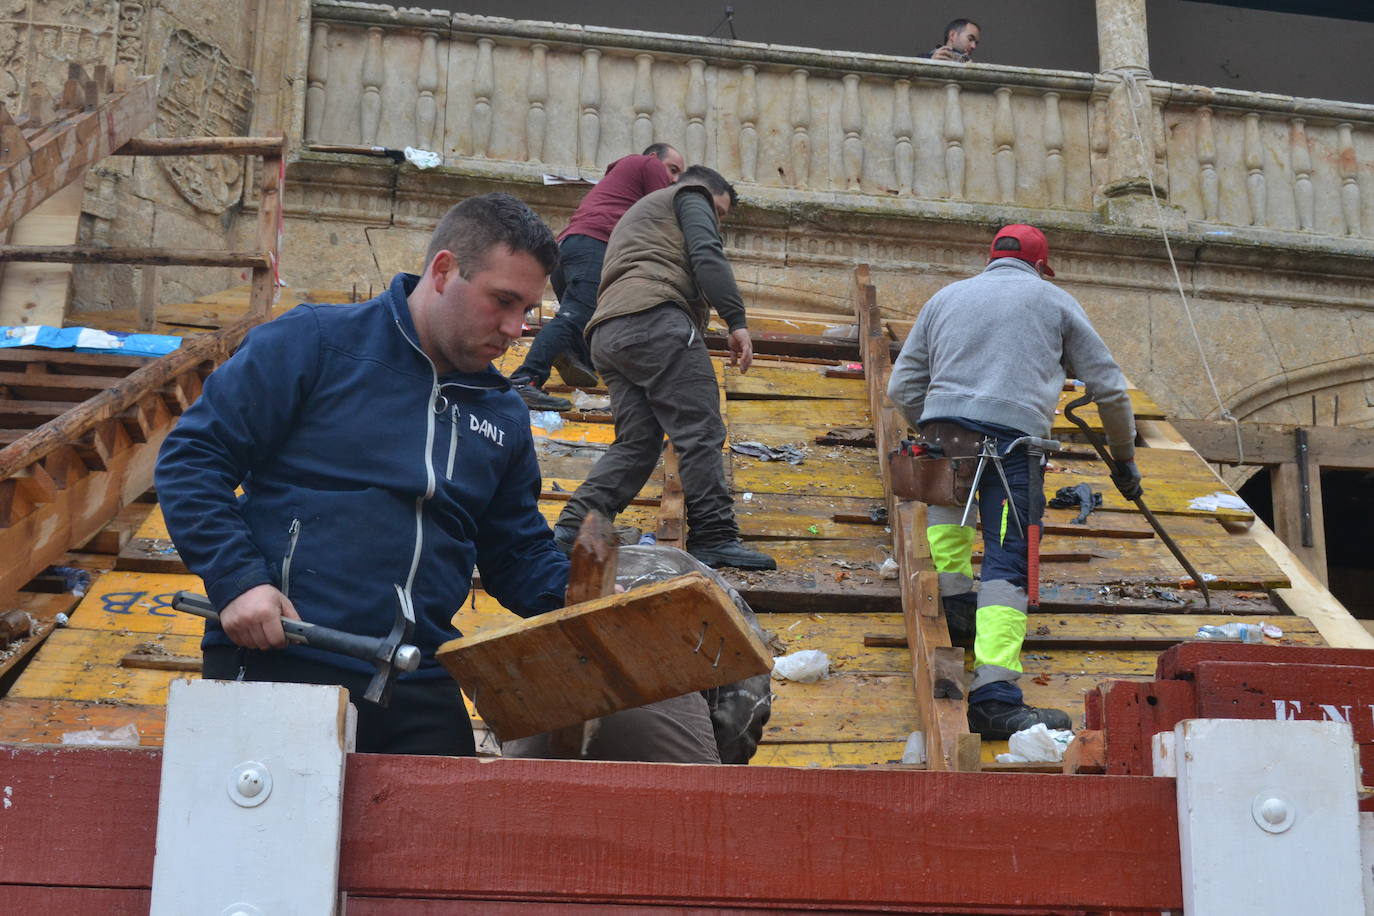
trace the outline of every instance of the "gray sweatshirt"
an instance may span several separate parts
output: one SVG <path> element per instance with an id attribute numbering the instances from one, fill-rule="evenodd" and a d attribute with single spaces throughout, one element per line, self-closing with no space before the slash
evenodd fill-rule
<path id="1" fill-rule="evenodd" d="M 1012 428 L 1038 437 L 1048 437 L 1066 374 L 1084 380 L 1087 392 L 1098 405 L 1112 455 L 1122 461 L 1133 459 L 1135 427 L 1124 376 L 1078 302 L 1071 295 L 1041 278 L 1032 266 L 1012 257 L 994 259 L 980 275 L 944 287 L 925 304 L 896 361 L 887 393 L 911 424 L 941 418 L 960 418 Z"/>

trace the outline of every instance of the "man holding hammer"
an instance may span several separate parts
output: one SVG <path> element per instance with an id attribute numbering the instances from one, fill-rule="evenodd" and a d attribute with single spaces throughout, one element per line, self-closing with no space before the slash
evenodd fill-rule
<path id="1" fill-rule="evenodd" d="M 929 505 L 927 535 L 953 640 L 973 639 L 975 669 L 969 696 L 969 729 L 993 741 L 1041 723 L 1054 730 L 1071 727 L 1064 711 L 1027 706 L 1017 681 L 1021 675 L 1020 650 L 1026 634 L 1029 537 L 1038 537 L 1044 503 L 1039 442 L 1047 439 L 1066 374 L 1084 380 L 1087 392 L 1097 402 L 1112 455 L 1123 473 L 1113 481 L 1127 498 L 1140 495 L 1140 476 L 1134 462 L 1135 427 L 1124 376 L 1076 299 L 1043 279 L 1052 276 L 1045 236 L 1035 227 L 1020 224 L 1003 227 L 993 239 L 988 265 L 980 275 L 946 286 L 925 304 L 895 363 L 887 393 L 909 421 L 948 458 L 990 454 L 974 492 L 982 525 L 984 549 L 980 590 L 975 594 L 971 560 L 975 531 L 962 506 Z"/>
<path id="2" fill-rule="evenodd" d="M 491 363 L 520 335 L 525 310 L 539 304 L 548 275 L 559 261 L 552 232 L 523 202 L 502 193 L 467 199 L 449 210 L 433 233 L 420 276 L 399 273 L 380 297 L 354 306 L 302 305 L 251 332 L 238 352 L 212 375 L 162 447 L 156 473 L 157 490 L 170 533 L 189 569 L 201 577 L 220 622 L 205 626 L 203 674 L 212 678 L 343 685 L 358 705 L 357 751 L 459 756 L 475 754 L 472 730 L 458 686 L 435 660 L 437 646 L 459 635 L 451 619 L 468 595 L 475 563 L 480 565 L 483 587 L 507 608 L 527 618 L 562 606 L 569 566 L 537 508 L 540 478 L 525 404 Z M 420 651 L 419 669 L 396 680 L 388 709 L 361 700 L 376 666 L 342 655 L 287 643 L 281 618 L 296 619 L 379 640 L 404 628 Z"/>

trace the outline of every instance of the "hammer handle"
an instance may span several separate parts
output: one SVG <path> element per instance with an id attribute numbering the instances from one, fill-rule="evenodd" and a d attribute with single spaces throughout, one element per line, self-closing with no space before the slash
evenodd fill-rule
<path id="1" fill-rule="evenodd" d="M 281 623 L 289 641 L 301 643 L 313 648 L 329 651 L 370 662 L 389 661 L 389 655 L 381 638 L 360 636 L 294 619 L 282 617 Z M 174 596 L 172 606 L 178 610 L 219 622 L 219 615 L 207 599 L 201 595 L 179 590 Z"/>

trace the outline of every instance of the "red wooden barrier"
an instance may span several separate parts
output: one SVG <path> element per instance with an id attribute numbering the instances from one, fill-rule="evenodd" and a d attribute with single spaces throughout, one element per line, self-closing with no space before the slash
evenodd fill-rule
<path id="1" fill-rule="evenodd" d="M 352 897 L 489 900 L 739 909 L 786 907 L 816 911 L 1056 912 L 1113 908 L 1158 910 L 1180 907 L 1182 897 L 1173 781 L 1151 778 L 720 767 L 352 755 L 347 766 L 341 885 Z M 147 889 L 152 873 L 160 761 L 157 751 L 94 749 L 28 749 L 0 747 L 0 791 L 11 804 L 0 812 L 0 912 L 72 912 L 66 902 L 96 889 Z M 14 886 L 33 885 L 50 890 L 54 908 L 7 905 L 38 892 Z M 361 912 L 396 912 L 383 901 L 357 901 Z M 496 906 L 476 912 L 518 913 L 523 907 Z M 136 899 L 112 892 L 101 900 Z"/>

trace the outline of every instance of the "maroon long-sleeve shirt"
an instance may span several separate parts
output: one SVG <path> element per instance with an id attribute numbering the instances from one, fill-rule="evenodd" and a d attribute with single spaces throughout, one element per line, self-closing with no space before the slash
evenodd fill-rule
<path id="1" fill-rule="evenodd" d="M 575 234 L 585 235 L 607 243 L 613 228 L 628 208 L 648 193 L 671 186 L 672 182 L 664 163 L 654 155 L 630 155 L 614 161 L 607 168 L 605 175 L 584 198 L 567 226 L 557 238 L 560 242 L 567 236 Z"/>

